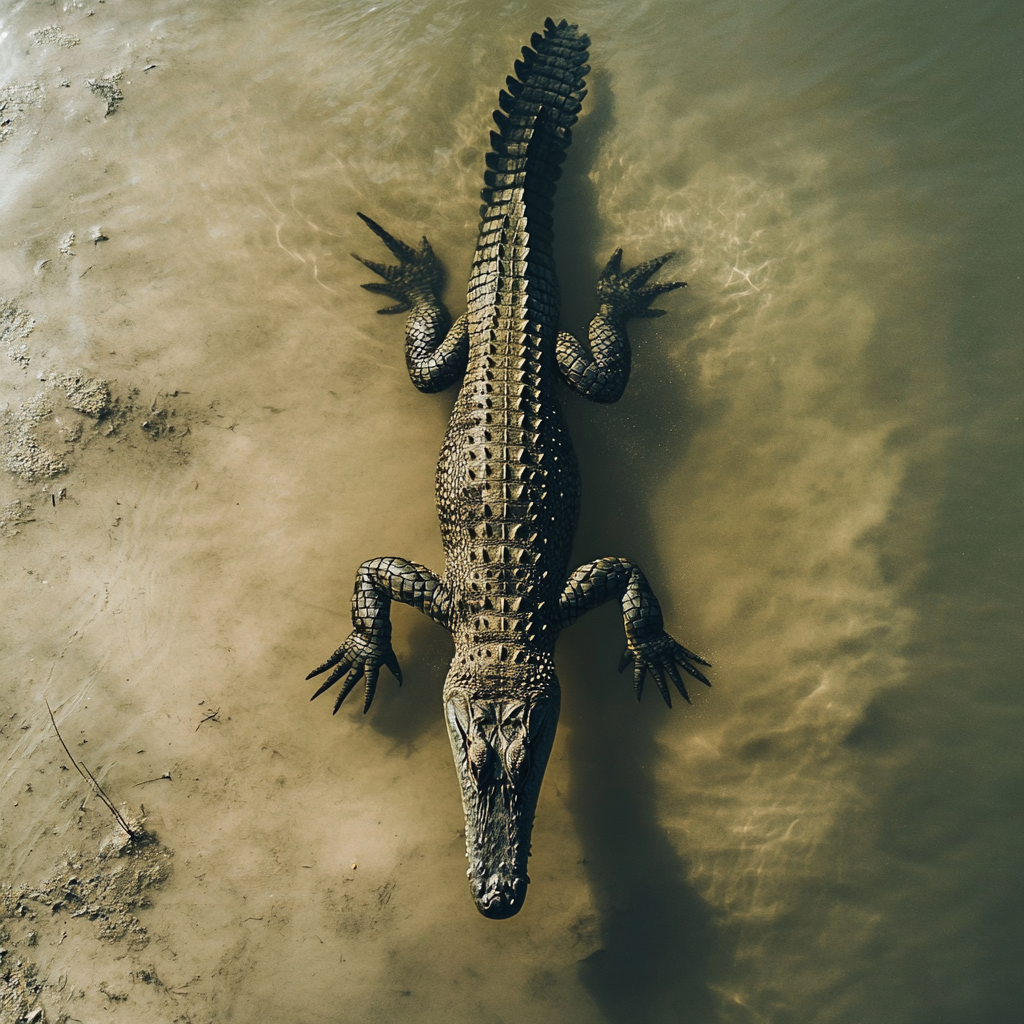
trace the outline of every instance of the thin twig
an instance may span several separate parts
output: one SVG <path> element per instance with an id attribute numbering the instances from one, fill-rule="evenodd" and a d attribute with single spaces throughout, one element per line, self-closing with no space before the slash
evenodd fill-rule
<path id="1" fill-rule="evenodd" d="M 154 782 L 163 780 L 172 781 L 170 773 L 168 772 L 158 777 L 135 784 L 133 787 L 134 788 Z"/>
<path id="2" fill-rule="evenodd" d="M 72 763 L 86 781 L 91 783 L 97 794 L 114 816 L 116 820 L 131 840 L 136 838 L 136 833 L 131 828 L 106 794 L 87 766 L 82 762 L 77 762 L 63 739 L 57 726 L 53 713 L 45 699 L 44 700 L 52 723 L 59 740 Z"/>
<path id="3" fill-rule="evenodd" d="M 82 766 L 96 790 L 98 795 L 115 817 L 118 822 L 130 838 L 134 839 L 136 834 L 127 823 L 123 817 L 101 787 L 87 766 L 82 761 Z"/>
<path id="4" fill-rule="evenodd" d="M 207 709 L 204 717 L 197 726 L 195 731 L 197 732 L 201 726 L 207 722 L 213 722 L 220 725 L 219 713 L 220 715 L 220 708 L 215 710 Z"/>

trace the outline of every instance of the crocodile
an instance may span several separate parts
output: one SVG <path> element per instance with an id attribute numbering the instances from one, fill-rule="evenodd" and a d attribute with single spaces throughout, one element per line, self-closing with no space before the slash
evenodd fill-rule
<path id="1" fill-rule="evenodd" d="M 471 894 L 479 911 L 488 918 L 511 918 L 525 903 L 531 832 L 541 784 L 556 731 L 561 700 L 553 655 L 557 636 L 584 613 L 613 598 L 621 603 L 627 645 L 618 670 L 632 664 L 633 687 L 639 700 L 648 672 L 670 708 L 669 680 L 690 701 L 680 670 L 710 687 L 698 665 L 710 664 L 666 633 L 659 603 L 640 567 L 625 557 L 604 557 L 566 573 L 580 505 L 579 468 L 558 400 L 559 380 L 592 402 L 615 403 L 627 386 L 631 359 L 627 320 L 664 315 L 650 304 L 657 296 L 685 286 L 685 282 L 650 282 L 673 252 L 624 269 L 621 249 L 615 250 L 596 283 L 600 307 L 590 324 L 587 346 L 559 327 L 559 292 L 552 252 L 552 196 L 585 93 L 589 39 L 568 22 L 549 19 L 526 47 L 500 95 L 486 160 L 480 229 L 468 287 L 467 311 L 453 323 L 440 297 L 445 270 L 425 237 L 417 247 L 402 242 L 368 217 L 357 214 L 399 262 L 387 265 L 352 255 L 382 279 L 362 286 L 395 301 L 379 313 L 406 313 L 405 358 L 412 381 L 423 393 L 439 392 L 462 379 L 436 469 L 436 502 L 446 560 L 443 576 L 399 556 L 364 561 L 357 572 L 352 608 L 353 633 L 309 678 L 331 671 L 311 700 L 341 681 L 334 713 L 361 679 L 365 681 L 364 714 L 370 707 L 382 667 L 403 681 L 391 640 L 390 605 L 395 600 L 417 608 L 452 633 L 455 650 L 443 689 L 444 714 L 462 795 Z"/>

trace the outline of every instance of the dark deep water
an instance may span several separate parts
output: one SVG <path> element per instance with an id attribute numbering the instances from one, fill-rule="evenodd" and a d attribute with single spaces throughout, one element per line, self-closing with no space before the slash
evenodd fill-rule
<path id="1" fill-rule="evenodd" d="M 324 1022 L 579 1022 L 583 1024 L 1015 1024 L 1022 1011 L 1022 455 L 1022 12 L 1018 4 L 751 2 L 517 5 L 401 0 L 359 3 L 41 2 L 8 3 L 0 20 L 0 331 L 5 418 L 0 639 L 8 681 L 0 693 L 0 882 L 37 885 L 73 850 L 94 851 L 109 822 L 55 750 L 44 697 L 116 801 L 139 806 L 173 855 L 173 874 L 138 914 L 150 937 L 139 949 L 103 943 L 88 922 L 49 911 L 0 922 L 2 944 L 38 964 L 48 1018 Z M 378 317 L 350 251 L 380 257 L 353 212 L 359 208 L 411 242 L 426 232 L 449 269 L 448 304 L 462 311 L 491 109 L 515 55 L 548 14 L 576 21 L 592 37 L 590 92 L 556 198 L 556 247 L 566 328 L 584 330 L 599 268 L 618 244 L 631 262 L 674 248 L 688 288 L 665 299 L 670 316 L 633 326 L 634 374 L 625 399 L 606 409 L 564 399 L 585 482 L 575 561 L 622 553 L 643 564 L 676 636 L 714 661 L 713 689 L 668 712 L 651 692 L 639 707 L 615 667 L 623 641 L 614 608 L 592 613 L 561 640 L 562 725 L 541 798 L 526 910 L 500 926 L 477 917 L 465 886 L 461 815 L 439 704 L 448 641 L 411 611 L 395 610 L 396 642 L 407 685 L 382 685 L 370 716 L 309 705 L 305 672 L 344 637 L 352 572 L 364 558 L 395 553 L 441 568 L 431 482 L 451 396 L 420 397 L 405 378 L 398 321 Z M 124 414 L 113 432 L 65 407 L 53 383 L 69 372 L 107 381 Z M 31 428 L 65 460 L 65 474 L 24 479 L 9 458 Z M 107 77 L 124 96 L 110 117 L 88 81 Z M 168 771 L 174 782 L 135 789 Z"/>

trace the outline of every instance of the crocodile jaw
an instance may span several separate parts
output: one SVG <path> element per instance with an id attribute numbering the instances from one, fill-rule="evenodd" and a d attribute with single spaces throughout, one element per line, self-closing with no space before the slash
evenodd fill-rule
<path id="1" fill-rule="evenodd" d="M 480 912 L 488 918 L 499 919 L 514 916 L 522 908 L 528 883 L 527 869 L 533 820 L 540 788 L 556 730 L 560 704 L 557 680 L 553 680 L 541 691 L 522 696 L 446 694 L 445 715 L 463 800 L 471 893 Z"/>

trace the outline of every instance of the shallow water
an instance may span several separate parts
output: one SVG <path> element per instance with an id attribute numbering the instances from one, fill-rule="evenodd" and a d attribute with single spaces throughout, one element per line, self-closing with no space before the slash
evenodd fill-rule
<path id="1" fill-rule="evenodd" d="M 6 444 L 41 473 L 1 475 L 4 688 L 0 696 L 0 881 L 36 886 L 76 851 L 93 857 L 113 819 L 66 763 L 43 703 L 48 699 L 68 746 L 173 854 L 171 876 L 137 913 L 149 944 L 101 941 L 92 922 L 36 903 L 2 925 L 17 956 L 38 964 L 47 1019 L 346 1021 L 934 1024 L 1017 1021 L 1021 1002 L 1021 401 L 1021 12 L 1009 3 L 579 3 L 570 15 L 592 37 L 590 91 L 556 200 L 556 246 L 566 327 L 580 331 L 592 313 L 595 274 L 616 244 L 632 262 L 673 248 L 688 289 L 665 299 L 670 316 L 633 325 L 634 374 L 625 399 L 606 409 L 564 399 L 585 482 L 575 561 L 623 553 L 645 566 L 676 636 L 714 661 L 714 689 L 669 712 L 650 693 L 639 708 L 615 665 L 622 641 L 614 608 L 592 613 L 561 640 L 562 724 L 540 800 L 526 909 L 504 924 L 479 918 L 465 884 L 461 810 L 439 703 L 450 641 L 405 607 L 393 614 L 406 686 L 384 683 L 367 718 L 348 705 L 333 719 L 302 677 L 346 635 L 351 577 L 361 560 L 392 552 L 441 568 L 432 479 L 452 395 L 420 396 L 406 378 L 398 319 L 379 318 L 350 250 L 380 258 L 355 209 L 412 241 L 425 232 L 447 265 L 450 308 L 463 309 L 490 113 L 517 50 L 550 12 L 545 6 L 418 2 L 237 4 L 76 0 L 9 4 L 0 18 L 0 299 Z M 111 409 L 99 421 L 73 407 L 78 387 L 108 380 Z"/>

